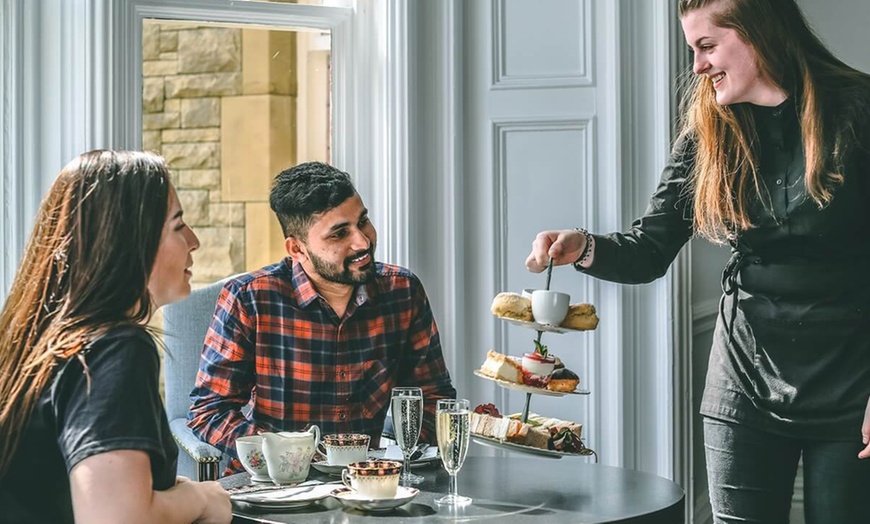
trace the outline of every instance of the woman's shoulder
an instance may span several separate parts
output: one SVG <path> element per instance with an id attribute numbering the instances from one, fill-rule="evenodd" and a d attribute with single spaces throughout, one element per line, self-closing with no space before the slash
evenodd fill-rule
<path id="1" fill-rule="evenodd" d="M 100 334 L 90 341 L 83 351 L 86 362 L 95 363 L 105 360 L 113 360 L 118 356 L 123 356 L 122 361 L 133 367 L 151 364 L 159 361 L 156 344 L 150 333 L 141 326 L 131 324 L 115 326 Z"/>
<path id="2" fill-rule="evenodd" d="M 125 345 L 156 348 L 155 342 L 151 334 L 143 326 L 132 324 L 121 324 L 123 325 L 114 326 L 93 338 L 88 345 L 88 349 L 103 347 L 111 347 L 121 345 Z"/>

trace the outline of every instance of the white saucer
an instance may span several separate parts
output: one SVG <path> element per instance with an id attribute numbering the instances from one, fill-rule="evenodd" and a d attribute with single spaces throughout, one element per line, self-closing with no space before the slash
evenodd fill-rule
<path id="1" fill-rule="evenodd" d="M 250 479 L 252 483 L 272 483 L 272 479 L 267 475 L 262 477 L 258 476 L 251 475 L 251 479 Z"/>
<path id="2" fill-rule="evenodd" d="M 231 494 L 231 501 L 247 504 L 260 509 L 292 509 L 304 507 L 331 495 L 335 488 L 331 483 L 310 486 L 297 486 L 263 492 L 245 493 L 237 493 Z"/>
<path id="3" fill-rule="evenodd" d="M 341 476 L 342 470 L 346 468 L 346 465 L 330 465 L 326 460 L 322 461 L 312 462 L 311 465 L 314 469 L 323 473 L 336 476 Z"/>
<path id="4" fill-rule="evenodd" d="M 330 494 L 345 506 L 351 508 L 371 512 L 388 511 L 399 507 L 409 502 L 418 495 L 419 489 L 399 486 L 395 497 L 390 499 L 370 499 L 362 496 L 355 491 L 345 487 L 338 488 Z"/>
<path id="5" fill-rule="evenodd" d="M 411 469 L 426 467 L 433 465 L 435 463 L 440 463 L 440 457 L 437 446 L 429 446 L 420 458 L 416 459 L 411 462 Z M 327 474 L 335 476 L 341 476 L 342 470 L 346 468 L 346 465 L 331 465 L 325 460 L 312 462 L 311 466 L 318 471 Z M 386 449 L 373 449 L 368 452 L 368 459 L 385 459 L 402 461 L 398 458 L 393 457 L 394 453 L 388 456 Z"/>

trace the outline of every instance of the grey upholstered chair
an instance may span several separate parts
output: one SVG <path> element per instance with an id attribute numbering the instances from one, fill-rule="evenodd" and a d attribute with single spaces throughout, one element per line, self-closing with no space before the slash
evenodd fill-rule
<path id="1" fill-rule="evenodd" d="M 172 434 L 180 448 L 178 460 L 178 474 L 197 480 L 215 480 L 226 466 L 227 458 L 216 448 L 200 440 L 186 425 L 190 404 L 189 395 L 193 388 L 200 361 L 205 336 L 215 310 L 216 301 L 226 279 L 193 291 L 186 299 L 166 306 L 163 310 L 166 354 L 164 360 L 166 408 Z"/>

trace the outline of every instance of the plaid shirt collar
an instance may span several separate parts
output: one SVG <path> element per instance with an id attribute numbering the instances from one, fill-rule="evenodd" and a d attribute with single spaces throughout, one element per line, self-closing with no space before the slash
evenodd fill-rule
<path id="1" fill-rule="evenodd" d="M 284 257 L 283 262 L 290 273 L 293 291 L 293 298 L 300 307 L 304 309 L 321 296 L 317 291 L 313 283 L 303 268 L 301 264 L 294 263 L 292 257 Z M 354 292 L 354 295 L 349 305 L 348 314 L 357 308 L 368 302 L 375 303 L 374 299 L 377 295 L 377 284 L 374 280 L 364 285 L 357 285 Z M 376 273 L 380 273 L 381 267 L 381 263 L 376 263 Z"/>

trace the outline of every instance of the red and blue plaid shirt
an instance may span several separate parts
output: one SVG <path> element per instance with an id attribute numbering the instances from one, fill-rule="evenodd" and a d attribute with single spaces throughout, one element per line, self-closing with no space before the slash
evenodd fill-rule
<path id="1" fill-rule="evenodd" d="M 435 437 L 434 420 L 436 399 L 456 397 L 443 357 L 437 327 L 422 282 L 407 269 L 376 262 L 376 277 L 369 283 L 357 286 L 343 318 L 339 318 L 317 291 L 301 266 L 289 259 L 228 281 L 221 292 L 206 338 L 187 423 L 199 437 L 235 457 L 235 439 L 261 431 L 300 430 L 309 424 L 317 424 L 323 433 L 364 433 L 372 436 L 372 445 L 378 444 L 394 386 L 421 386 L 425 408 L 421 441 L 432 442 Z"/>

